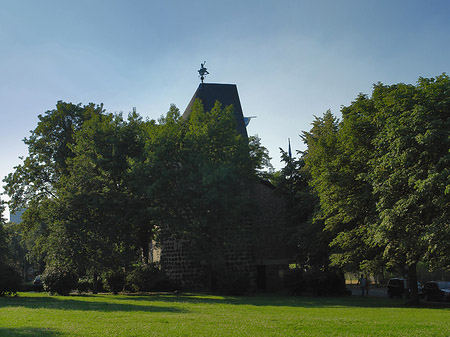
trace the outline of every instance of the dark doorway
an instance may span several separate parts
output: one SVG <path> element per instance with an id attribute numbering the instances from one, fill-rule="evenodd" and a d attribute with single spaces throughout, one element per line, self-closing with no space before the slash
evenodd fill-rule
<path id="1" fill-rule="evenodd" d="M 266 266 L 264 265 L 258 265 L 257 268 L 257 277 L 256 281 L 257 289 L 260 290 L 265 290 L 266 288 Z"/>

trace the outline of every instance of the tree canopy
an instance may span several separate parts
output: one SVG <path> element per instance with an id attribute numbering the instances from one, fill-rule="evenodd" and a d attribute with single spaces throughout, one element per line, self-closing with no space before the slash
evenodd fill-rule
<path id="1" fill-rule="evenodd" d="M 375 84 L 371 98 L 361 94 L 350 106 L 342 108 L 342 121 L 339 121 L 328 112 L 314 122 L 310 132 L 305 132 L 303 136 L 308 148 L 304 156 L 305 166 L 311 174 L 311 183 L 320 200 L 320 210 L 316 216 L 324 219 L 326 230 L 334 234 L 331 244 L 335 249 L 331 259 L 333 264 L 349 268 L 360 267 L 375 270 L 384 264 L 405 270 L 408 274 L 412 283 L 416 282 L 416 266 L 419 261 L 428 261 L 432 267 L 449 267 L 448 248 L 450 197 L 446 190 L 449 182 L 450 162 L 450 78 L 444 74 L 433 79 L 419 78 L 417 85 L 396 84 L 392 85 Z M 413 287 L 413 297 L 417 297 L 417 288 Z"/>
<path id="2" fill-rule="evenodd" d="M 126 119 L 120 114 L 105 113 L 102 106 L 91 104 L 85 106 L 58 102 L 56 108 L 40 115 L 37 127 L 25 141 L 29 149 L 28 156 L 4 179 L 6 192 L 11 197 L 10 206 L 13 210 L 25 208 L 20 226 L 29 249 L 37 260 L 44 260 L 46 267 L 70 266 L 70 271 L 79 275 L 90 275 L 95 280 L 100 273 L 109 269 L 129 268 L 134 263 L 150 263 L 151 240 L 172 237 L 188 238 L 202 260 L 206 258 L 212 266 L 220 260 L 220 248 L 228 243 L 220 233 L 228 226 L 239 226 L 238 217 L 242 217 L 247 205 L 246 183 L 257 175 L 269 162 L 267 151 L 256 138 L 250 144 L 237 131 L 232 106 L 223 108 L 218 101 L 211 111 L 204 111 L 201 102 L 197 100 L 188 119 L 183 119 L 175 105 L 157 121 L 143 119 L 133 111 Z"/>

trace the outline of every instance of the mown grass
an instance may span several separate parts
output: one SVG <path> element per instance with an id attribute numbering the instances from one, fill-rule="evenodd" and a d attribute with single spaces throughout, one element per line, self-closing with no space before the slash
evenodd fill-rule
<path id="1" fill-rule="evenodd" d="M 381 298 L 354 297 L 334 298 L 315 298 L 280 296 L 261 296 L 229 297 L 195 294 L 174 295 L 170 294 L 142 295 L 96 295 L 52 296 L 42 293 L 20 293 L 18 297 L 0 298 L 0 336 L 450 336 L 450 307 L 444 305 L 434 306 L 406 307 L 401 300 L 392 300 Z"/>

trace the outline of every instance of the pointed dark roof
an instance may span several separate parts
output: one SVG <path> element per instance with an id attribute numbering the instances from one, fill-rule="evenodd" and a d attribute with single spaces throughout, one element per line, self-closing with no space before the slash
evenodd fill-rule
<path id="1" fill-rule="evenodd" d="M 238 132 L 246 138 L 248 138 L 241 106 L 236 84 L 200 83 L 199 87 L 197 89 L 183 114 L 183 118 L 187 118 L 190 114 L 192 110 L 194 102 L 197 98 L 201 100 L 205 111 L 209 111 L 213 108 L 216 101 L 221 103 L 223 108 L 233 104 L 235 119 L 236 117 L 237 128 Z"/>

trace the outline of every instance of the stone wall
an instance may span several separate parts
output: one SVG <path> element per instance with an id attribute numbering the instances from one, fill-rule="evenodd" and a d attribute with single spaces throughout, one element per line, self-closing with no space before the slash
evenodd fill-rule
<path id="1" fill-rule="evenodd" d="M 289 270 L 289 263 L 293 255 L 289 248 L 288 243 L 292 235 L 292 231 L 288 226 L 286 210 L 286 203 L 283 195 L 280 195 L 276 189 L 269 183 L 261 180 L 260 183 L 254 185 L 252 192 L 252 197 L 256 205 L 257 210 L 252 217 L 253 239 L 253 250 L 255 265 L 257 290 L 263 290 L 274 291 L 284 288 L 284 274 Z"/>
<path id="2" fill-rule="evenodd" d="M 240 275 L 249 279 L 251 288 L 262 290 L 275 290 L 283 287 L 283 273 L 288 269 L 289 257 L 289 251 L 286 244 L 289 239 L 289 229 L 286 224 L 286 208 L 283 197 L 279 195 L 270 183 L 261 181 L 253 184 L 249 192 L 254 207 L 251 218 L 242 219 L 241 223 L 230 226 L 222 231 L 223 239 L 223 265 L 222 276 L 217 277 Z M 182 289 L 197 289 L 213 288 L 216 283 L 221 281 L 213 279 L 218 275 L 212 275 L 205 261 L 198 258 L 198 254 L 193 254 L 191 245 L 185 240 L 167 240 L 161 244 L 161 266 L 168 277 Z"/>
<path id="3" fill-rule="evenodd" d="M 206 275 L 207 269 L 205 264 L 192 257 L 190 246 L 188 244 L 185 240 L 180 240 L 170 239 L 161 244 L 161 251 L 160 260 L 161 266 L 166 276 L 170 279 L 181 289 L 187 289 L 198 290 L 206 287 Z"/>

